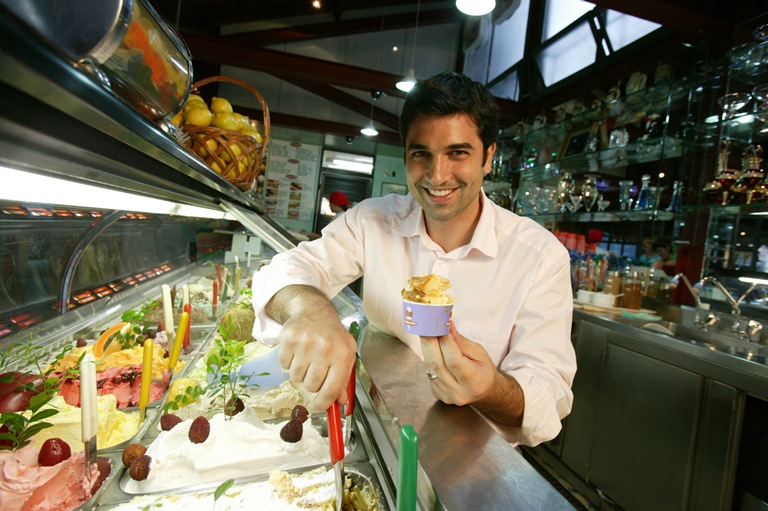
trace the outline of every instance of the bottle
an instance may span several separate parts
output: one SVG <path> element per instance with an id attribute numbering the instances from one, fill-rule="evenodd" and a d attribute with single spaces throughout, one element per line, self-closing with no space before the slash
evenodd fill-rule
<path id="1" fill-rule="evenodd" d="M 650 191 L 649 189 L 651 177 L 648 173 L 641 176 L 641 186 L 635 206 L 635 209 L 640 210 L 648 209 L 650 205 L 650 196 L 649 198 Z"/>
<path id="2" fill-rule="evenodd" d="M 682 213 L 682 201 L 683 185 L 682 181 L 674 181 L 673 186 L 673 191 L 670 203 L 667 209 L 667 211 L 675 213 Z"/>

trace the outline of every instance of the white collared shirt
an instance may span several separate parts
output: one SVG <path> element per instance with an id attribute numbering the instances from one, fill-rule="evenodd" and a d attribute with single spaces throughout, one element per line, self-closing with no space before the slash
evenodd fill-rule
<path id="1" fill-rule="evenodd" d="M 324 229 L 322 238 L 300 244 L 296 249 L 277 255 L 253 277 L 253 303 L 256 314 L 253 337 L 269 345 L 276 344 L 280 326 L 263 311 L 264 306 L 279 289 L 291 284 L 305 284 L 319 288 L 331 297 L 365 273 L 362 301 L 367 321 L 378 329 L 399 338 L 421 357 L 420 337 L 403 331 L 401 290 L 412 276 L 436 273 L 451 280 L 450 294 L 456 298 L 452 316 L 459 333 L 470 340 L 482 344 L 499 369 L 517 379 L 525 394 L 525 411 L 522 428 L 496 428 L 511 442 L 532 445 L 554 438 L 560 430 L 560 420 L 570 413 L 573 397 L 570 389 L 576 369 L 575 353 L 570 340 L 572 305 L 569 256 L 563 245 L 548 231 L 533 221 L 499 207 L 482 194 L 482 213 L 471 242 L 446 254 L 427 234 L 421 207 L 409 196 L 390 195 L 362 201 Z"/>

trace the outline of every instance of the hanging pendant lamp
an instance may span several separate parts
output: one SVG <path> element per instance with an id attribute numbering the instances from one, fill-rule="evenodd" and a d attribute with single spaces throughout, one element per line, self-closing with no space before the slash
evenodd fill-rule
<path id="1" fill-rule="evenodd" d="M 417 43 L 418 28 L 420 9 L 420 0 L 417 3 L 416 20 L 414 32 L 414 38 L 413 49 L 410 68 L 405 76 L 396 84 L 396 88 L 407 93 L 416 85 L 417 80 L 415 76 L 414 65 L 415 55 Z"/>
<path id="2" fill-rule="evenodd" d="M 496 4 L 495 0 L 456 0 L 456 6 L 460 12 L 472 16 L 478 16 L 488 14 L 495 8 Z"/>
<path id="3" fill-rule="evenodd" d="M 380 91 L 371 91 L 372 99 L 370 117 L 369 123 L 365 127 L 361 128 L 360 132 L 364 135 L 370 137 L 377 136 L 378 132 L 373 122 L 373 117 L 374 103 L 377 98 L 381 95 Z"/>

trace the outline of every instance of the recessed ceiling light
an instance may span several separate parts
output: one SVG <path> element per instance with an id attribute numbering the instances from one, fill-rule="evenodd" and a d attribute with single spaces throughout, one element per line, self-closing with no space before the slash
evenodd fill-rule
<path id="1" fill-rule="evenodd" d="M 320 0 L 313 0 L 312 2 L 312 6 L 316 9 L 320 9 L 322 6 Z"/>

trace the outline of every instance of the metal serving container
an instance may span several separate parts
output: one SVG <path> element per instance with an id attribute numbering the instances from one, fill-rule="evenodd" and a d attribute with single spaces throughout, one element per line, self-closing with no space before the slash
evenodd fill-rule
<path id="1" fill-rule="evenodd" d="M 57 52 L 62 54 L 78 68 L 95 77 L 122 99 L 143 115 L 153 121 L 158 121 L 179 111 L 189 94 L 193 83 L 191 53 L 181 38 L 156 12 L 149 3 L 141 0 L 0 0 L 0 5 L 35 32 Z"/>

